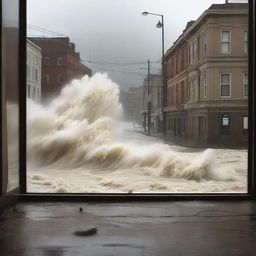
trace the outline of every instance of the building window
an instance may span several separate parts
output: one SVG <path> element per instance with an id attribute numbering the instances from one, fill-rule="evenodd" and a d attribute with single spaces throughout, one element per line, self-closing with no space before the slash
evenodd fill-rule
<path id="1" fill-rule="evenodd" d="M 181 84 L 181 102 L 179 103 L 184 104 L 185 100 L 184 99 L 184 81 L 182 81 Z"/>
<path id="2" fill-rule="evenodd" d="M 248 75 L 246 72 L 243 76 L 243 82 L 244 96 L 247 97 L 248 97 Z"/>
<path id="3" fill-rule="evenodd" d="M 195 84 L 195 79 L 193 79 L 192 84 L 192 91 L 191 96 L 193 101 L 194 101 L 196 97 L 195 94 L 195 86 L 196 82 Z"/>
<path id="4" fill-rule="evenodd" d="M 230 134 L 230 118 L 229 114 L 225 113 L 226 114 L 222 114 L 221 119 L 221 134 L 226 135 Z"/>
<path id="5" fill-rule="evenodd" d="M 222 117 L 222 126 L 229 126 L 230 124 L 229 116 L 227 114 L 223 114 Z"/>
<path id="6" fill-rule="evenodd" d="M 206 31 L 203 36 L 204 52 L 204 55 L 206 55 L 207 49 L 207 36 Z"/>
<path id="7" fill-rule="evenodd" d="M 33 83 L 35 80 L 35 74 L 34 69 L 35 68 L 31 67 L 32 75 L 32 79 L 31 79 Z"/>
<path id="8" fill-rule="evenodd" d="M 244 33 L 244 51 L 247 55 L 248 49 L 248 33 L 246 30 Z"/>
<path id="9" fill-rule="evenodd" d="M 184 61 L 184 48 L 181 52 L 181 70 L 182 72 L 185 68 Z"/>
<path id="10" fill-rule="evenodd" d="M 195 62 L 196 54 L 196 42 L 193 42 L 192 49 L 192 62 Z"/>
<path id="11" fill-rule="evenodd" d="M 189 102 L 191 99 L 191 81 L 189 81 L 188 84 L 188 91 L 187 89 L 188 94 L 188 98 Z"/>
<path id="12" fill-rule="evenodd" d="M 248 116 L 246 115 L 244 116 L 243 117 L 243 130 L 248 130 Z"/>
<path id="13" fill-rule="evenodd" d="M 39 70 L 35 69 L 35 80 L 38 81 L 38 71 Z"/>
<path id="14" fill-rule="evenodd" d="M 188 48 L 189 52 L 189 57 L 188 55 L 189 59 L 189 64 L 193 63 L 192 62 L 192 45 L 189 45 L 189 50 Z"/>
<path id="15" fill-rule="evenodd" d="M 63 76 L 62 75 L 58 75 L 57 81 L 59 82 L 57 83 L 62 83 L 63 81 Z"/>
<path id="16" fill-rule="evenodd" d="M 177 63 L 176 59 L 177 59 L 175 54 L 174 61 L 174 75 L 177 73 L 176 69 L 177 71 Z"/>
<path id="17" fill-rule="evenodd" d="M 60 66 L 62 65 L 62 57 L 58 57 L 57 61 L 57 65 Z"/>
<path id="18" fill-rule="evenodd" d="M 221 31 L 221 53 L 230 53 L 231 51 L 231 32 L 229 31 Z"/>
<path id="19" fill-rule="evenodd" d="M 220 83 L 221 81 L 221 96 L 224 97 L 230 96 L 230 74 L 221 74 Z"/>
<path id="20" fill-rule="evenodd" d="M 44 64 L 46 65 L 50 65 L 50 57 L 45 57 L 44 60 Z"/>
<path id="21" fill-rule="evenodd" d="M 198 61 L 200 58 L 200 39 L 198 35 L 196 42 L 196 60 Z"/>
<path id="22" fill-rule="evenodd" d="M 207 95 L 207 76 L 205 73 L 203 76 L 203 96 L 206 97 Z"/>

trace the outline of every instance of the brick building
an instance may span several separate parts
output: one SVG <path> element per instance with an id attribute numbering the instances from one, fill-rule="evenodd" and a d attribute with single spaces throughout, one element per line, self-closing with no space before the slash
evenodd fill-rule
<path id="1" fill-rule="evenodd" d="M 82 64 L 81 61 L 79 52 L 75 52 L 75 44 L 71 42 L 68 37 L 47 38 L 39 37 L 28 38 L 42 49 L 42 85 L 41 96 L 42 100 L 53 97 L 59 94 L 62 88 L 73 79 L 80 78 L 85 75 L 91 76 L 92 72 L 91 69 Z"/>
<path id="2" fill-rule="evenodd" d="M 192 145 L 216 145 L 239 146 L 246 145 L 248 140 L 247 136 L 248 126 L 248 59 L 247 55 L 248 5 L 241 3 L 228 3 L 224 4 L 213 4 L 195 21 L 190 23 L 179 38 L 165 55 L 168 95 L 167 105 L 164 109 L 167 115 L 167 135 L 170 140 L 181 143 Z"/>
<path id="3" fill-rule="evenodd" d="M 165 55 L 166 66 L 167 96 L 167 105 L 165 108 L 166 116 L 167 125 L 166 123 L 167 136 L 172 137 L 172 136 L 185 137 L 186 133 L 185 127 L 187 117 L 185 108 L 184 108 L 188 98 L 188 46 L 186 38 L 180 36 L 174 44 L 173 47 L 169 49 Z M 187 23 L 186 29 L 182 32 L 184 33 L 193 23 L 193 20 Z"/>

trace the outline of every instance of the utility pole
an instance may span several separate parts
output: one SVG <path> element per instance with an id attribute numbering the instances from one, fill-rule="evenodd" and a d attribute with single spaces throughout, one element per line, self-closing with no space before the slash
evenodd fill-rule
<path id="1" fill-rule="evenodd" d="M 148 77 L 147 92 L 147 98 L 148 114 L 148 134 L 150 134 L 151 126 L 151 99 L 150 84 L 150 60 L 148 60 Z"/>
<path id="2" fill-rule="evenodd" d="M 147 116 L 146 112 L 145 108 L 146 110 L 146 86 L 144 82 L 143 84 L 143 123 L 144 131 L 146 134 L 147 129 L 146 114 Z"/>

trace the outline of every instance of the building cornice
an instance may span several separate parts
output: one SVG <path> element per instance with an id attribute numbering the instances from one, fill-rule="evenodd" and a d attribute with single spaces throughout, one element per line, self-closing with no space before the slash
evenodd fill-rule
<path id="1" fill-rule="evenodd" d="M 248 99 L 236 99 L 232 98 L 234 99 L 222 99 L 210 100 L 204 99 L 204 101 L 200 101 L 187 103 L 185 104 L 184 108 L 188 110 L 189 109 L 193 109 L 212 108 L 234 108 L 234 109 L 241 108 L 241 107 L 248 108 Z"/>
<path id="2" fill-rule="evenodd" d="M 198 19 L 193 22 L 193 24 L 186 29 L 184 31 L 180 36 L 168 50 L 164 56 L 164 60 L 166 58 L 176 50 L 182 43 L 183 42 L 187 42 L 188 38 L 204 24 L 205 24 L 206 20 L 211 17 L 228 16 L 248 16 L 248 9 L 242 9 L 244 8 L 238 9 L 231 8 L 227 9 L 210 9 L 213 7 L 210 7 L 200 15 Z M 244 4 L 245 6 L 248 4 Z M 228 5 L 232 6 L 229 4 L 228 4 Z"/>
<path id="3" fill-rule="evenodd" d="M 28 39 L 26 39 L 26 42 L 30 44 L 37 49 L 41 51 L 43 50 L 37 45 L 30 40 Z"/>

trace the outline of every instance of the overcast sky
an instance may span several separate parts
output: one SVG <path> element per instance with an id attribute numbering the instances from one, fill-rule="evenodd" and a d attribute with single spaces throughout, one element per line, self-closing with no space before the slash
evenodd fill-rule
<path id="1" fill-rule="evenodd" d="M 121 88 L 125 88 L 142 85 L 143 80 L 147 72 L 147 61 L 149 58 L 152 62 L 152 73 L 160 72 L 161 46 L 161 29 L 155 28 L 159 18 L 155 16 L 142 16 L 141 13 L 145 11 L 162 14 L 164 15 L 165 33 L 165 52 L 173 43 L 182 32 L 188 21 L 198 18 L 202 12 L 208 8 L 212 3 L 224 3 L 226 0 L 181 0 L 177 1 L 171 0 L 28 0 L 28 12 L 27 21 L 29 25 L 37 26 L 63 34 L 67 35 L 76 45 L 76 50 L 80 52 L 81 58 L 87 66 L 91 68 L 94 73 L 98 71 L 106 71 L 111 79 L 115 82 L 119 84 Z M 28 29 L 28 35 L 50 36 L 46 33 L 43 33 L 36 30 Z M 118 63 L 142 63 L 135 65 L 131 64 L 123 65 Z M 89 62 L 104 62 L 95 64 Z"/>

